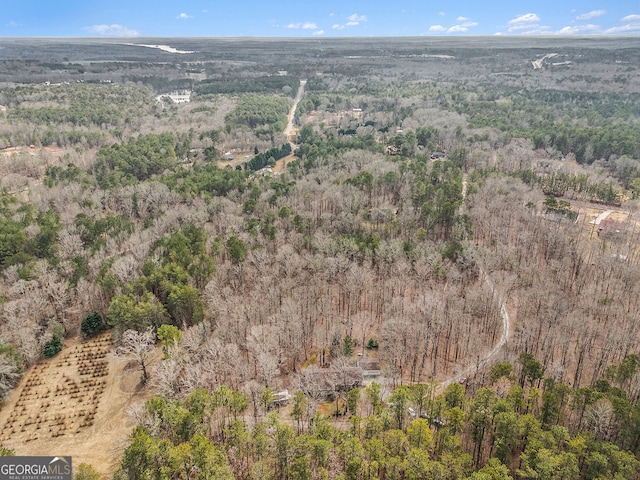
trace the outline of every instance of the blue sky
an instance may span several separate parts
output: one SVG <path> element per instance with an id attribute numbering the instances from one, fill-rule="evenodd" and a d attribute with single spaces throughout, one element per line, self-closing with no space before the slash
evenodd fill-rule
<path id="1" fill-rule="evenodd" d="M 421 0 L 387 1 L 287 0 L 173 0 L 4 0 L 0 15 L 0 36 L 132 36 L 187 37 L 248 36 L 284 37 L 409 36 L 430 35 L 446 36 L 465 35 L 506 35 L 563 34 L 584 35 L 597 34 L 640 35 L 640 0 L 582 0 L 494 1 L 462 0 L 437 1 Z"/>

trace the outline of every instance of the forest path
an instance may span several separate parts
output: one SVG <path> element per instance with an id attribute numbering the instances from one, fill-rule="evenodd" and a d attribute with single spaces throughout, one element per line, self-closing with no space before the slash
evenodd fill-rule
<path id="1" fill-rule="evenodd" d="M 299 87 L 292 106 L 288 115 L 288 123 L 283 132 L 287 138 L 288 141 L 291 146 L 293 152 L 295 145 L 291 136 L 293 129 L 293 125 L 295 117 L 295 113 L 298 105 L 304 94 L 304 91 L 307 81 L 306 79 L 301 79 Z"/>
<path id="2" fill-rule="evenodd" d="M 484 356 L 471 365 L 462 369 L 456 374 L 446 379 L 440 383 L 439 388 L 444 390 L 450 383 L 459 382 L 472 374 L 495 359 L 502 347 L 506 344 L 511 332 L 512 322 L 506 306 L 506 302 L 499 292 L 497 291 L 493 282 L 478 261 L 480 270 L 480 275 L 486 284 L 490 287 L 493 297 L 498 303 L 500 307 L 500 313 L 502 320 L 502 332 L 500 337 L 497 342 L 489 352 Z M 462 190 L 463 202 L 460 208 L 461 212 L 464 212 L 467 192 L 467 174 L 463 173 Z M 470 248 L 473 248 L 473 243 Z"/>
<path id="3" fill-rule="evenodd" d="M 307 81 L 306 79 L 301 79 L 299 87 L 292 106 L 288 115 L 288 123 L 283 132 L 287 139 L 287 140 L 291 147 L 291 154 L 277 161 L 273 169 L 274 172 L 281 172 L 285 169 L 286 164 L 296 159 L 293 152 L 295 151 L 296 147 L 294 140 L 295 140 L 294 123 L 296 110 L 298 105 L 304 94 L 304 91 Z"/>

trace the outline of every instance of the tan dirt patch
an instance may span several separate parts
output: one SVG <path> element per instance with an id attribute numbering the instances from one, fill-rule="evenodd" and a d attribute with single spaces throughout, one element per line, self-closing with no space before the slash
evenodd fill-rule
<path id="1" fill-rule="evenodd" d="M 136 367 L 117 360 L 111 353 L 113 349 L 110 332 L 83 343 L 77 339 L 66 342 L 62 351 L 54 358 L 40 361 L 27 371 L 19 385 L 7 398 L 0 412 L 0 445 L 14 449 L 17 455 L 71 455 L 74 464 L 89 463 L 103 475 L 111 475 L 118 467 L 134 423 L 125 413 L 130 404 L 144 401 L 150 394 L 146 391 L 139 391 L 140 373 Z"/>
<path id="2" fill-rule="evenodd" d="M 55 154 L 62 155 L 63 151 L 61 148 L 47 147 L 26 147 L 10 147 L 0 150 L 0 155 L 9 156 L 13 154 L 28 154 L 34 156 L 41 152 L 45 152 L 51 154 Z"/>

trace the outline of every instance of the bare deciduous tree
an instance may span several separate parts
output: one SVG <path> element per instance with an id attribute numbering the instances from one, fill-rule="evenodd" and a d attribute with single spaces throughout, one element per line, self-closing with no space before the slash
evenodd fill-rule
<path id="1" fill-rule="evenodd" d="M 123 333 L 120 346 L 115 351 L 116 357 L 128 360 L 135 360 L 139 365 L 141 372 L 141 383 L 146 384 L 148 377 L 148 363 L 154 352 L 155 338 L 155 334 L 154 329 L 150 328 L 142 332 L 132 330 L 128 330 Z"/>
<path id="2" fill-rule="evenodd" d="M 17 365 L 5 355 L 0 355 L 0 400 L 13 388 L 20 377 L 20 373 Z"/>
<path id="3" fill-rule="evenodd" d="M 585 414 L 588 424 L 598 439 L 606 439 L 611 426 L 611 422 L 614 413 L 612 403 L 607 399 L 600 399 L 593 404 L 589 406 Z"/>

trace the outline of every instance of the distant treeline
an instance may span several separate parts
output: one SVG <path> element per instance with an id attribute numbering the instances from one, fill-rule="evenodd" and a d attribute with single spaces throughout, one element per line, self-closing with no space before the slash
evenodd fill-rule
<path id="1" fill-rule="evenodd" d="M 77 126 L 82 126 L 86 127 L 105 124 L 108 125 L 118 125 L 122 120 L 121 111 L 115 106 L 98 110 L 91 110 L 82 105 L 75 104 L 68 108 L 51 107 L 29 108 L 16 107 L 11 113 L 11 118 L 20 120 L 27 123 L 36 124 L 62 124 L 67 123 Z"/>
<path id="2" fill-rule="evenodd" d="M 554 124 L 532 131 L 532 137 L 535 148 L 543 148 L 549 145 L 566 155 L 574 153 L 578 162 L 589 164 L 598 159 L 608 159 L 613 155 L 620 156 L 625 155 L 635 158 L 640 157 L 640 132 L 637 127 L 625 125 L 579 126 L 570 123 Z"/>
<path id="3" fill-rule="evenodd" d="M 158 134 L 142 135 L 137 138 L 124 143 L 101 147 L 97 154 L 94 170 L 98 184 L 105 189 L 133 184 L 160 173 L 174 165 L 176 161 L 176 138 L 171 134 Z"/>
<path id="4" fill-rule="evenodd" d="M 40 130 L 38 127 L 31 130 L 23 130 L 0 135 L 0 139 L 4 140 L 7 145 L 25 145 L 50 146 L 55 145 L 62 147 L 79 144 L 91 147 L 96 147 L 100 145 L 110 138 L 110 134 L 106 132 L 94 132 L 86 130 L 63 130 L 59 131 L 54 129 Z"/>
<path id="5" fill-rule="evenodd" d="M 624 195 L 622 190 L 611 182 L 592 182 L 587 174 L 570 174 L 562 172 L 554 172 L 548 175 L 541 175 L 531 170 L 522 170 L 515 174 L 525 183 L 532 186 L 539 185 L 545 195 L 550 195 L 554 197 L 561 197 L 565 196 L 572 199 L 584 200 L 611 205 L 620 205 L 622 199 Z"/>
<path id="6" fill-rule="evenodd" d="M 640 155 L 640 131 L 634 123 L 626 124 L 614 119 L 626 118 L 635 119 L 640 111 L 640 97 L 636 94 L 624 94 L 589 92 L 569 92 L 554 90 L 525 91 L 496 90 L 482 93 L 475 96 L 459 91 L 451 91 L 449 98 L 440 97 L 440 105 L 445 108 L 454 108 L 458 113 L 468 115 L 470 127 L 479 128 L 491 127 L 518 137 L 531 139 L 536 149 L 553 148 L 565 155 L 573 153 L 579 163 L 590 164 L 596 160 L 625 155 L 636 158 Z"/>
<path id="7" fill-rule="evenodd" d="M 245 189 L 246 172 L 230 169 L 221 169 L 212 163 L 204 165 L 196 165 L 191 169 L 177 169 L 177 171 L 163 176 L 160 180 L 172 190 L 177 192 L 185 198 L 191 198 L 201 194 L 206 198 L 210 198 L 214 196 L 225 196 L 231 191 L 236 189 L 241 192 Z"/>
<path id="8" fill-rule="evenodd" d="M 212 79 L 204 81 L 195 86 L 194 90 L 197 95 L 221 94 L 262 93 L 264 94 L 273 93 L 283 93 L 292 97 L 296 94 L 299 84 L 299 80 L 297 77 L 285 76 L 263 76 L 265 77 L 250 78 Z"/>
<path id="9" fill-rule="evenodd" d="M 281 131 L 285 128 L 290 104 L 290 101 L 283 97 L 273 95 L 269 96 L 255 95 L 248 95 L 240 98 L 237 103 L 235 110 L 226 116 L 226 121 L 231 124 L 242 125 L 253 129 L 265 125 L 270 125 L 273 131 Z"/>
<path id="10" fill-rule="evenodd" d="M 285 157 L 291 153 L 291 148 L 290 144 L 286 143 L 279 148 L 275 147 L 256 155 L 247 163 L 247 167 L 249 170 L 256 171 L 267 166 L 273 166 L 277 160 Z"/>
<path id="11" fill-rule="evenodd" d="M 123 76 L 123 80 L 146 85 L 151 86 L 156 93 L 168 93 L 175 90 L 180 90 L 191 89 L 193 85 L 193 80 L 186 78 L 171 79 L 161 76 L 155 76 L 130 75 L 126 76 Z"/>
<path id="12" fill-rule="evenodd" d="M 31 204 L 19 206 L 15 197 L 3 194 L 0 198 L 0 270 L 16 264 L 19 277 L 25 279 L 30 279 L 32 274 L 31 270 L 36 259 L 43 259 L 54 260 L 59 247 L 57 239 L 62 227 L 58 213 L 51 209 L 41 213 Z M 37 232 L 34 236 L 33 231 Z"/>
<path id="13" fill-rule="evenodd" d="M 289 173 L 295 176 L 299 172 L 308 172 L 313 168 L 321 164 L 324 159 L 336 157 L 339 153 L 354 149 L 375 152 L 382 152 L 382 147 L 375 139 L 373 135 L 357 136 L 334 136 L 315 131 L 311 125 L 305 125 L 301 128 L 297 139 L 298 145 L 295 154 L 300 160 L 287 165 Z"/>
<path id="14" fill-rule="evenodd" d="M 102 85 L 84 83 L 64 85 L 4 87 L 0 89 L 0 103 L 8 106 L 7 117 L 13 122 L 19 122 L 37 125 L 46 125 L 50 130 L 55 126 L 70 124 L 75 127 L 87 127 L 85 128 L 112 126 L 120 127 L 131 124 L 132 120 L 152 105 L 152 99 L 148 88 L 138 86 L 107 84 Z M 43 106 L 41 102 L 48 103 Z"/>

